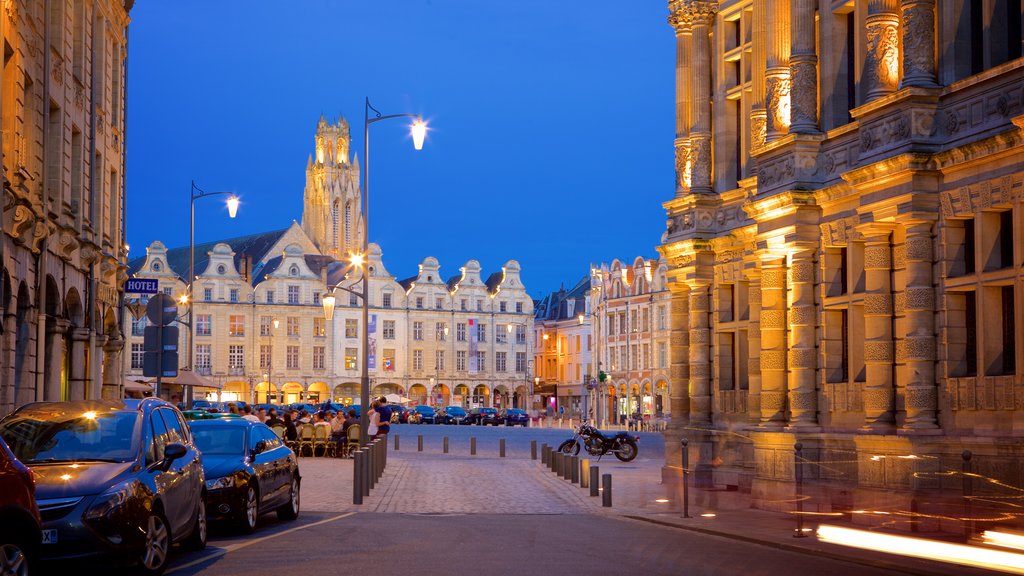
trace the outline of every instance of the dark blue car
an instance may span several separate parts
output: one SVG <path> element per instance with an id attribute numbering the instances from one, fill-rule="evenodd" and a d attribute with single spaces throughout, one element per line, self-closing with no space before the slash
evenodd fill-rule
<path id="1" fill-rule="evenodd" d="M 461 406 L 448 406 L 441 409 L 435 416 L 438 423 L 460 425 L 466 423 L 467 413 Z"/>
<path id="2" fill-rule="evenodd" d="M 529 424 L 529 415 L 524 410 L 515 408 L 508 408 L 500 411 L 498 417 L 507 426 L 512 426 L 519 425 L 525 427 Z"/>
<path id="3" fill-rule="evenodd" d="M 435 410 L 431 406 L 419 405 L 412 408 L 419 417 L 418 423 L 427 423 L 431 424 L 435 423 Z"/>

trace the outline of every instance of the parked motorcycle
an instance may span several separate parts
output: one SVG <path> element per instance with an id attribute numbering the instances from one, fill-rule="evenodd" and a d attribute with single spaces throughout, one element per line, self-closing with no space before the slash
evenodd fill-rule
<path id="1" fill-rule="evenodd" d="M 629 462 L 637 457 L 639 436 L 631 436 L 625 432 L 606 434 L 584 421 L 577 428 L 572 438 L 565 441 L 558 447 L 558 451 L 566 454 L 579 455 L 581 445 L 585 447 L 588 454 L 599 457 L 609 453 L 614 454 L 620 461 Z"/>

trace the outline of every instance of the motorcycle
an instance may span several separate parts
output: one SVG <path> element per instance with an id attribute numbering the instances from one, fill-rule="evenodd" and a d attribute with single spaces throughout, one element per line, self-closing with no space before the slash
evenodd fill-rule
<path id="1" fill-rule="evenodd" d="M 631 436 L 625 432 L 618 432 L 611 435 L 607 435 L 584 421 L 577 428 L 572 438 L 563 442 L 558 448 L 559 452 L 571 455 L 579 455 L 581 445 L 585 447 L 588 454 L 599 457 L 612 452 L 621 462 L 629 462 L 637 457 L 639 436 Z"/>

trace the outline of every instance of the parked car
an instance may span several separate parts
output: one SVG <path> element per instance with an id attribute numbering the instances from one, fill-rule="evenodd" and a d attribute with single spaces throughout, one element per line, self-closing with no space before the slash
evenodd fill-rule
<path id="1" fill-rule="evenodd" d="M 408 423 L 409 412 L 410 412 L 409 408 L 396 404 L 389 404 L 387 405 L 391 412 L 391 423 Z"/>
<path id="2" fill-rule="evenodd" d="M 259 515 L 275 510 L 281 520 L 294 520 L 299 515 L 300 499 L 300 476 L 296 456 L 266 425 L 239 418 L 222 418 L 218 419 L 193 421 L 190 425 L 195 442 L 202 453 L 207 493 L 207 515 L 210 520 L 230 520 L 244 533 L 250 533 L 255 529 Z"/>
<path id="3" fill-rule="evenodd" d="M 208 410 L 212 408 L 218 403 L 213 401 L 202 399 L 193 400 L 191 409 L 196 410 Z"/>
<path id="4" fill-rule="evenodd" d="M 440 409 L 435 416 L 439 421 L 438 423 L 447 424 L 453 424 L 457 425 L 464 424 L 468 413 L 460 406 L 447 406 Z"/>
<path id="5" fill-rule="evenodd" d="M 156 397 L 138 400 L 49 402 L 27 404 L 0 421 L 0 433 L 16 456 L 33 471 L 36 481 L 36 500 L 41 514 L 43 537 L 39 555 L 50 560 L 113 555 L 134 561 L 142 573 L 159 574 L 166 568 L 173 543 L 181 542 L 195 549 L 205 548 L 207 531 L 206 509 L 203 497 L 204 477 L 201 459 L 184 418 L 176 407 Z"/>
<path id="6" fill-rule="evenodd" d="M 466 419 L 465 424 L 492 425 L 496 426 L 501 425 L 502 421 L 498 416 L 498 412 L 496 408 L 480 407 L 470 409 Z"/>
<path id="7" fill-rule="evenodd" d="M 519 425 L 525 427 L 528 425 L 530 419 L 528 414 L 524 410 L 515 408 L 508 408 L 499 411 L 498 418 L 507 426 L 512 426 Z"/>
<path id="8" fill-rule="evenodd" d="M 31 572 L 35 572 L 35 558 L 42 541 L 41 520 L 34 496 L 35 490 L 34 476 L 31 470 L 17 459 L 4 441 L 0 438 L 0 574 L 26 576 Z"/>
<path id="9" fill-rule="evenodd" d="M 431 424 L 435 423 L 435 411 L 431 406 L 421 405 L 413 407 L 413 411 L 418 415 L 418 421 L 415 423 L 426 423 Z"/>

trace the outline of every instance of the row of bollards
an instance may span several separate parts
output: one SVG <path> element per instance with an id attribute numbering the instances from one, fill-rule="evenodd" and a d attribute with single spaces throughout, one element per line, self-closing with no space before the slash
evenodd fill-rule
<path id="1" fill-rule="evenodd" d="M 506 439 L 502 438 L 499 441 L 499 456 L 503 458 L 506 457 Z M 470 455 L 476 455 L 477 451 L 477 441 L 476 437 L 470 437 Z M 417 435 L 417 452 L 424 452 L 424 439 L 423 435 Z M 537 446 L 535 440 L 531 442 L 531 459 L 536 460 L 537 456 Z M 443 439 L 443 453 L 449 453 L 449 439 L 446 435 Z M 394 437 L 394 451 L 400 451 L 400 436 L 396 434 Z"/>
<path id="2" fill-rule="evenodd" d="M 386 437 L 381 437 L 367 443 L 353 452 L 354 463 L 353 468 L 353 504 L 361 506 L 364 497 L 368 497 L 371 490 L 382 477 L 387 463 L 387 448 Z M 395 441 L 395 450 L 400 446 L 400 441 L 396 434 Z"/>
<path id="3" fill-rule="evenodd" d="M 601 475 L 597 465 L 590 465 L 589 459 L 581 459 L 577 456 L 560 452 L 544 443 L 540 449 L 540 455 L 541 463 L 558 476 L 582 488 L 588 488 L 590 497 L 602 496 L 602 507 L 612 507 L 612 474 Z M 531 445 L 531 456 L 535 455 L 535 447 Z"/>

